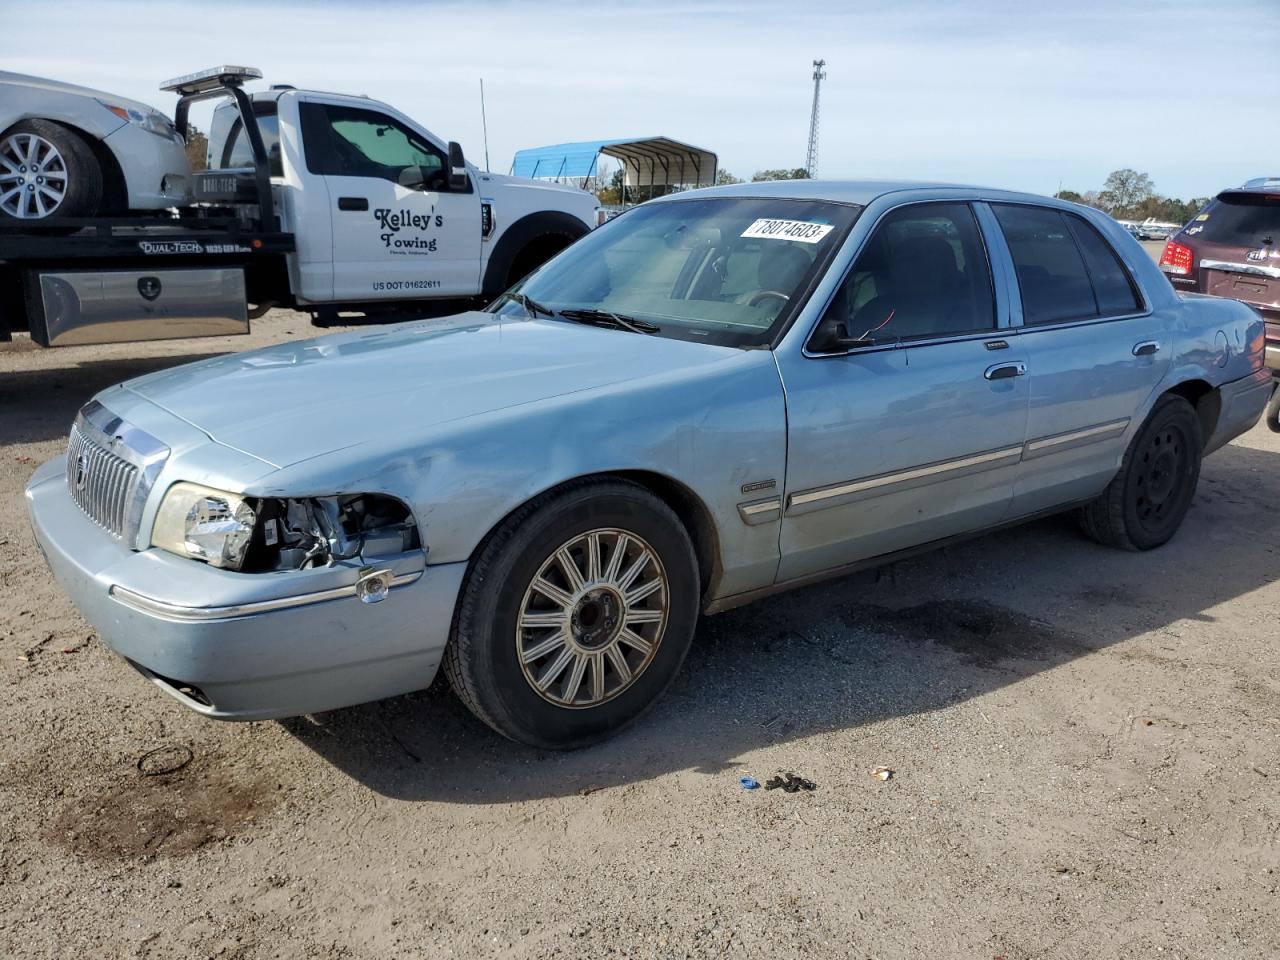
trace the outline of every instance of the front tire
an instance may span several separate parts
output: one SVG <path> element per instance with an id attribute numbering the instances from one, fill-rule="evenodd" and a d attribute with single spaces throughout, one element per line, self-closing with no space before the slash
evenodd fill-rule
<path id="1" fill-rule="evenodd" d="M 678 673 L 691 642 L 700 603 L 698 569 L 690 539 L 672 509 L 642 486 L 620 480 L 585 480 L 534 500 L 506 519 L 480 548 L 465 584 L 443 666 L 456 694 L 480 720 L 510 739 L 539 748 L 572 749 L 604 739 L 641 715 L 655 702 Z"/>
<path id="2" fill-rule="evenodd" d="M 1193 407 L 1184 398 L 1167 394 L 1159 400 L 1126 451 L 1120 470 L 1100 497 L 1080 509 L 1080 520 L 1084 533 L 1100 543 L 1134 551 L 1153 549 L 1169 541 L 1179 527 L 1194 497 L 1202 461 L 1203 439 L 1200 423 Z"/>
<path id="3" fill-rule="evenodd" d="M 103 177 L 97 159 L 88 145 L 75 133 L 59 124 L 43 120 L 23 120 L 0 134 L 0 217 L 10 220 L 38 222 L 54 217 L 91 217 L 97 214 L 102 201 Z"/>

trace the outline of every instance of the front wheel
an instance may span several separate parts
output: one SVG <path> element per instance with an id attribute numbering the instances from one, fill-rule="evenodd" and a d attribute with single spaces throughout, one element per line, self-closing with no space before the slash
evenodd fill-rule
<path id="1" fill-rule="evenodd" d="M 92 217 L 98 213 L 103 191 L 102 173 L 97 160 L 89 146 L 76 134 L 59 124 L 42 120 L 24 120 L 7 129 L 0 136 L 0 217 L 26 221 L 39 221 L 54 217 Z"/>
<path id="2" fill-rule="evenodd" d="M 1147 550 L 1163 545 L 1175 534 L 1192 502 L 1198 481 L 1203 449 L 1202 429 L 1194 408 L 1183 398 L 1168 394 L 1160 399 L 1131 442 L 1118 473 L 1100 497 L 1080 509 L 1080 522 L 1085 533 L 1098 542 L 1131 550 Z"/>
<path id="3" fill-rule="evenodd" d="M 464 586 L 453 635 L 445 657 L 445 670 L 456 693 L 475 715 L 507 738 L 541 748 L 570 749 L 601 740 L 635 719 L 657 700 L 678 672 L 691 642 L 698 612 L 699 578 L 693 547 L 680 521 L 666 504 L 643 487 L 621 480 L 581 481 L 529 503 L 503 522 L 480 549 Z"/>

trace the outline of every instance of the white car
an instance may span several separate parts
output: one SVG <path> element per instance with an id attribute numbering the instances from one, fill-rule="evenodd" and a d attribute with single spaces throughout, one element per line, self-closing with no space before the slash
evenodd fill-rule
<path id="1" fill-rule="evenodd" d="M 81 217 L 161 209 L 182 204 L 187 201 L 190 172 L 183 140 L 168 117 L 146 104 L 75 85 L 0 70 L 0 220 L 40 220 L 52 217 Z"/>

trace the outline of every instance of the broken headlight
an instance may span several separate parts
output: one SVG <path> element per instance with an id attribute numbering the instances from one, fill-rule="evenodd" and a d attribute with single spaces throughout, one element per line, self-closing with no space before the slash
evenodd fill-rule
<path id="1" fill-rule="evenodd" d="M 386 557 L 421 548 L 416 522 L 405 505 L 395 498 L 377 494 L 300 498 L 251 498 L 189 483 L 178 483 L 169 489 L 161 505 L 152 534 L 152 545 L 183 556 L 203 560 L 214 566 L 249 572 L 307 569 L 346 560 Z"/>
<path id="2" fill-rule="evenodd" d="M 169 488 L 159 509 L 152 533 L 151 544 L 179 555 L 206 561 L 213 566 L 240 570 L 251 540 L 257 520 L 256 512 L 250 501 L 237 495 L 192 483 L 178 483 Z"/>

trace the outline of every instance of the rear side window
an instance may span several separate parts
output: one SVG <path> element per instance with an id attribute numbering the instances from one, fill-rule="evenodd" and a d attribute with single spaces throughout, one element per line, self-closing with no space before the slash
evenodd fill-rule
<path id="1" fill-rule="evenodd" d="M 1006 238 L 1015 267 L 1022 300 L 1024 323 L 1028 325 L 1053 323 L 1133 312 L 1140 303 L 1127 272 L 1112 249 L 1096 231 L 1081 219 L 1047 208 L 993 203 L 992 207 Z"/>
<path id="2" fill-rule="evenodd" d="M 1213 243 L 1253 248 L 1263 245 L 1269 238 L 1272 244 L 1280 243 L 1280 195 L 1255 194 L 1229 195 L 1217 197 L 1188 227 L 1187 233 Z"/>
<path id="3" fill-rule="evenodd" d="M 283 173 L 276 103 L 255 103 L 253 109 L 267 155 L 271 176 L 283 177 Z M 250 167 L 254 165 L 251 145 L 244 131 L 242 118 L 236 117 L 217 163 L 219 169 Z"/>
<path id="4" fill-rule="evenodd" d="M 1063 214 L 1082 254 L 1091 280 L 1099 314 L 1104 317 L 1136 312 L 1141 309 L 1142 304 L 1128 271 L 1111 246 L 1094 227 L 1079 217 Z"/>

